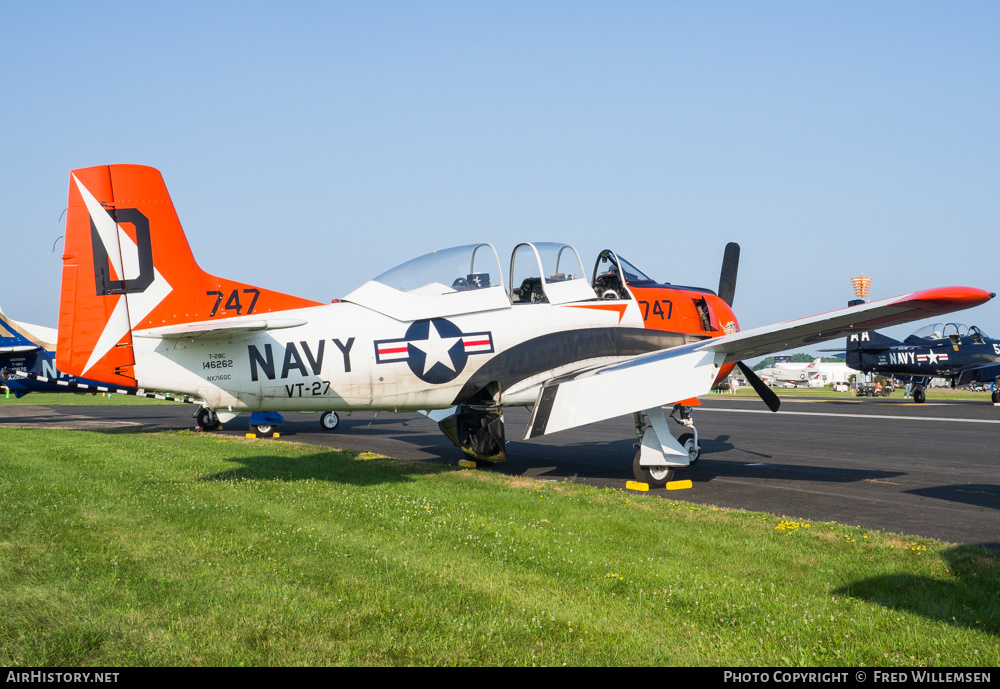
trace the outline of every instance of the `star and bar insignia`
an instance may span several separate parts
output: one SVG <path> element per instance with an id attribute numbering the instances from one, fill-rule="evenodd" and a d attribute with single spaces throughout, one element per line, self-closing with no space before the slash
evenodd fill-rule
<path id="1" fill-rule="evenodd" d="M 455 379 L 464 369 L 470 355 L 494 353 L 492 332 L 463 333 L 458 326 L 444 318 L 417 320 L 408 327 L 404 337 L 400 338 L 375 341 L 376 364 L 406 361 L 411 370 L 420 380 L 432 384 L 443 384 Z"/>

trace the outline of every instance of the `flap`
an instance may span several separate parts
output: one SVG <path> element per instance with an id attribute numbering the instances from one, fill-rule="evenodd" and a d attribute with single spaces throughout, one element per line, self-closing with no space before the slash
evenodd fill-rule
<path id="1" fill-rule="evenodd" d="M 707 393 L 713 386 L 723 354 L 698 350 L 698 344 L 690 344 L 654 353 L 633 357 L 618 363 L 590 368 L 549 380 L 541 388 L 525 434 L 526 439 L 675 402 Z"/>

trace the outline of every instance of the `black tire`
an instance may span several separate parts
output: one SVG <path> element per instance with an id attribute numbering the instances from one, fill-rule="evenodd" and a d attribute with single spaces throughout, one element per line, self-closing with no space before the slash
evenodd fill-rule
<path id="1" fill-rule="evenodd" d="M 327 411 L 322 414 L 320 420 L 321 428 L 326 431 L 331 431 L 336 429 L 339 425 L 339 417 L 337 413 L 332 411 Z"/>
<path id="2" fill-rule="evenodd" d="M 996 391 L 991 394 L 991 398 L 993 403 L 997 403 L 1000 402 L 1000 392 Z"/>
<path id="3" fill-rule="evenodd" d="M 694 436 L 692 433 L 682 433 L 677 439 L 680 445 L 685 448 L 688 452 L 690 466 L 693 466 L 700 458 L 701 448 L 695 445 Z"/>
<path id="4" fill-rule="evenodd" d="M 271 435 L 274 430 L 274 426 L 270 424 L 261 424 L 257 425 L 250 425 L 251 430 L 257 434 L 262 436 Z"/>
<path id="5" fill-rule="evenodd" d="M 913 392 L 913 398 L 914 402 L 919 404 L 924 402 L 926 398 L 925 392 L 921 389 L 918 389 Z"/>
<path id="6" fill-rule="evenodd" d="M 656 488 L 663 488 L 667 483 L 673 479 L 674 471 L 673 467 L 644 467 L 640 465 L 639 460 L 641 452 L 641 448 L 636 451 L 633 462 L 633 474 L 636 480 L 648 484 L 651 489 Z"/>
<path id="7" fill-rule="evenodd" d="M 204 430 L 214 430 L 220 427 L 221 424 L 216 414 L 210 409 L 203 407 L 199 409 L 196 415 L 196 425 L 200 427 Z"/>

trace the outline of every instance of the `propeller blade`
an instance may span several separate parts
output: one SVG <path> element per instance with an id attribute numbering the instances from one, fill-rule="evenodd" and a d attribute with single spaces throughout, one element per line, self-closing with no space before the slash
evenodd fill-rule
<path id="1" fill-rule="evenodd" d="M 721 298 L 731 307 L 734 299 L 736 286 L 740 251 L 740 247 L 738 243 L 731 242 L 726 245 L 720 277 L 718 296 Z"/>
<path id="2" fill-rule="evenodd" d="M 750 384 L 772 412 L 778 411 L 780 404 L 780 400 L 776 394 L 748 367 L 742 361 L 738 361 L 737 365 Z"/>

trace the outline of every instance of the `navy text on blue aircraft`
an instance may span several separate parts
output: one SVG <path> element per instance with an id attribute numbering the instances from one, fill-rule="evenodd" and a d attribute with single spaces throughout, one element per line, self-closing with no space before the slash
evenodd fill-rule
<path id="1" fill-rule="evenodd" d="M 979 327 L 953 323 L 937 323 L 921 328 L 900 342 L 875 331 L 869 331 L 852 335 L 847 339 L 846 362 L 849 368 L 863 372 L 891 376 L 913 384 L 913 400 L 919 403 L 926 399 L 925 390 L 932 377 L 950 379 L 952 387 L 967 386 L 976 383 L 993 384 L 993 403 L 1000 402 L 1000 340 L 989 338 Z"/>

